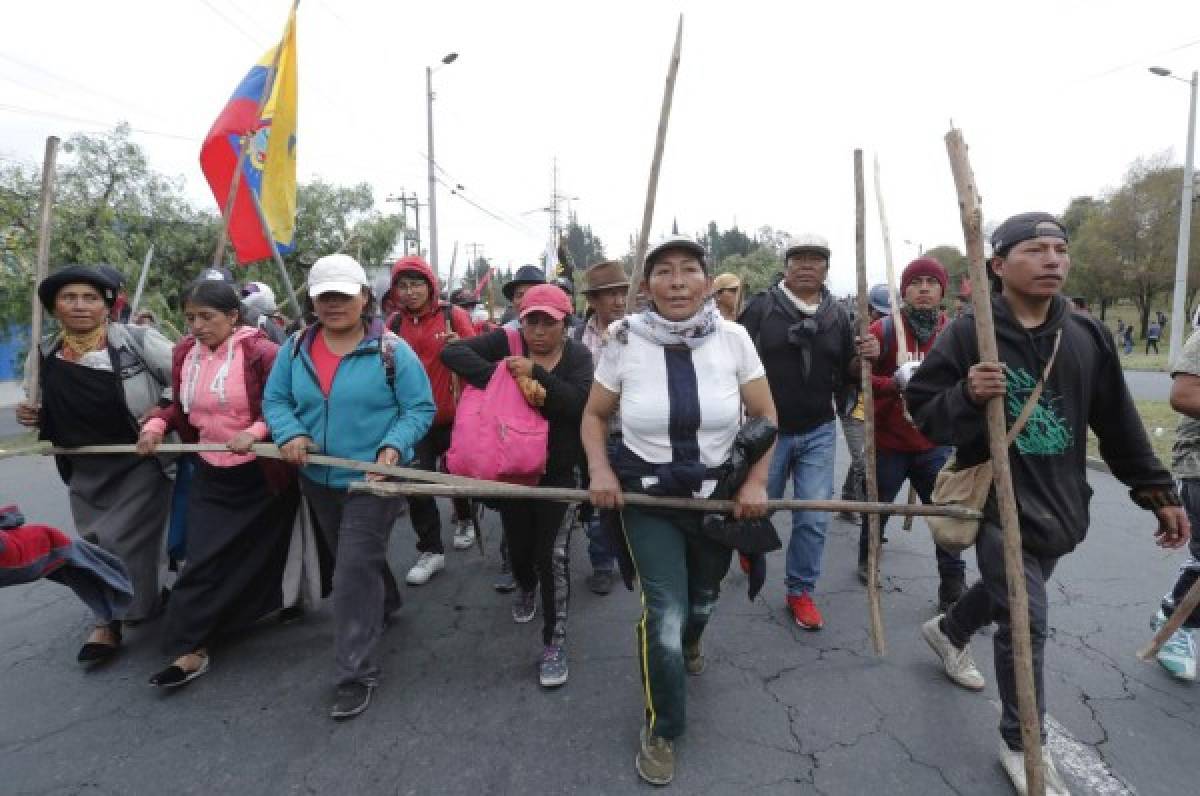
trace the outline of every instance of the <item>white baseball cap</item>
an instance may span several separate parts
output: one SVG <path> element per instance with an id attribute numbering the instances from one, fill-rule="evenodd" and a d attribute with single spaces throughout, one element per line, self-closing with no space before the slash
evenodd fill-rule
<path id="1" fill-rule="evenodd" d="M 364 268 L 351 256 L 338 253 L 319 258 L 312 266 L 308 275 L 308 294 L 314 298 L 328 292 L 335 292 L 347 295 L 357 295 L 363 287 L 370 287 Z"/>

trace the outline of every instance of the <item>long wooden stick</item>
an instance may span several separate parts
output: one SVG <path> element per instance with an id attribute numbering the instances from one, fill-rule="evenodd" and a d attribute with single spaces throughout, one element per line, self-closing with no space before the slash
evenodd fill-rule
<path id="1" fill-rule="evenodd" d="M 1025 579 L 1021 535 L 1006 439 L 1007 429 L 1003 396 L 989 399 L 986 406 L 989 442 L 997 500 L 1003 532 L 1003 544 L 1017 694 L 1028 791 L 1031 796 L 1044 796 L 1041 737 L 1032 658 L 1028 596 Z M 981 201 L 970 164 L 966 145 L 960 130 L 952 129 L 944 136 L 958 198 L 971 278 L 976 288 L 972 292 L 980 362 L 999 362 L 998 350 L 984 258 Z"/>
<path id="2" fill-rule="evenodd" d="M 429 486 L 428 490 L 418 494 L 457 496 L 477 494 L 495 498 L 563 499 L 572 502 L 589 500 L 587 490 L 568 490 L 523 486 L 397 466 L 390 466 L 313 453 L 307 457 L 310 463 L 406 479 L 423 483 L 403 485 L 409 487 Z M 911 509 L 921 516 L 946 516 L 965 519 L 979 519 L 980 512 L 959 507 L 925 506 L 906 507 L 885 503 L 868 503 L 840 500 L 809 500 L 781 499 L 768 501 L 769 510 L 856 511 L 868 513 L 904 514 Z M 0 449 L 0 460 L 33 455 L 129 455 L 137 452 L 134 444 L 94 445 L 75 448 L 58 448 L 41 444 L 14 450 Z M 727 513 L 733 510 L 733 501 L 686 498 L 663 498 L 627 493 L 629 503 L 716 513 Z M 158 454 L 229 452 L 227 446 L 215 444 L 162 443 L 155 449 Z M 268 444 L 256 444 L 251 449 L 258 457 L 282 459 L 278 447 Z M 544 497 L 548 495 L 558 495 L 567 497 Z"/>
<path id="3" fill-rule="evenodd" d="M 907 335 L 903 319 L 900 313 L 901 300 L 898 296 L 890 234 L 881 184 L 881 174 L 879 161 L 877 153 L 874 157 L 874 185 L 880 222 L 885 260 L 885 272 L 889 301 L 890 313 L 892 317 L 895 337 L 896 365 L 898 366 L 910 361 L 911 357 L 907 347 Z M 917 502 L 915 490 L 910 481 L 908 492 L 907 503 L 911 505 Z M 903 530 L 911 531 L 914 516 L 908 515 L 903 520 Z M 907 408 L 904 413 L 907 419 Z"/>
<path id="4" fill-rule="evenodd" d="M 886 278 L 890 308 L 896 340 L 896 364 L 900 366 L 911 359 L 907 348 L 906 331 L 900 313 L 900 299 L 897 292 L 893 254 L 881 185 L 880 166 L 877 154 L 874 158 L 874 185 L 883 242 Z"/>
<path id="5" fill-rule="evenodd" d="M 33 287 L 31 294 L 30 356 L 28 360 L 26 387 L 29 402 L 35 404 L 40 403 L 40 370 L 41 360 L 40 345 L 44 314 L 37 288 L 47 276 L 51 233 L 56 161 L 60 139 L 51 135 L 46 140 L 39 211 L 38 240 Z"/>
<path id="6" fill-rule="evenodd" d="M 1189 589 L 1185 596 L 1176 606 L 1171 616 L 1164 625 L 1155 635 L 1149 644 L 1137 653 L 1138 657 L 1144 661 L 1148 661 L 1152 659 L 1171 636 L 1182 627 L 1184 623 L 1200 604 L 1200 578 Z"/>
<path id="7" fill-rule="evenodd" d="M 141 270 L 133 299 L 130 307 L 131 313 L 131 321 L 135 319 L 136 314 L 141 302 L 150 265 L 152 261 L 154 250 L 153 243 L 148 249 Z"/>
<path id="8" fill-rule="evenodd" d="M 865 197 L 862 150 L 858 149 L 853 151 L 856 222 L 855 230 L 858 289 L 857 301 L 858 305 L 859 335 L 864 338 L 869 334 L 868 297 L 865 245 Z M 879 559 L 881 536 L 880 515 L 872 513 L 867 516 L 868 530 L 867 593 L 868 597 L 870 634 L 875 654 L 882 657 L 886 653 L 879 585 Z M 861 386 L 864 408 L 864 451 L 867 499 L 873 503 L 878 501 L 877 469 L 875 429 L 875 409 L 871 377 L 872 362 L 863 356 L 861 360 Z"/>
<path id="9" fill-rule="evenodd" d="M 675 85 L 681 54 L 683 15 L 679 15 L 676 36 L 667 74 L 656 137 L 656 141 L 648 183 L 642 221 L 634 252 L 633 272 L 627 294 L 627 306 L 631 308 L 635 307 L 636 297 L 642 281 L 643 263 L 648 246 L 648 241 L 655 205 L 658 182 Z"/>

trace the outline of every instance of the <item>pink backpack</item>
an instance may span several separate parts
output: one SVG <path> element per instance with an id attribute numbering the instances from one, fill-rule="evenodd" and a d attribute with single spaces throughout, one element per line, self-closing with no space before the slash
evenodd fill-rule
<path id="1" fill-rule="evenodd" d="M 484 391 L 466 384 L 458 404 L 450 447 L 446 455 L 446 466 L 451 474 L 531 486 L 536 484 L 545 472 L 548 444 L 548 422 L 538 411 L 527 403 L 519 387 L 504 365 L 500 361 Z M 518 330 L 506 329 L 510 353 L 517 356 L 522 349 Z"/>

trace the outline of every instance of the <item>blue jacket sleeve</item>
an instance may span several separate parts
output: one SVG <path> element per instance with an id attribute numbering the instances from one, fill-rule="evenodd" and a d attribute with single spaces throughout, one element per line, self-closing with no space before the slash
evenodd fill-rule
<path id="1" fill-rule="evenodd" d="M 393 355 L 395 365 L 394 396 L 401 411 L 386 433 L 379 447 L 393 447 L 405 457 L 411 456 L 411 448 L 426 435 L 431 426 L 436 410 L 428 377 L 419 359 L 407 344 L 401 343 L 394 346 Z"/>
<path id="2" fill-rule="evenodd" d="M 279 446 L 297 437 L 308 436 L 309 432 L 296 414 L 296 403 L 293 392 L 292 379 L 293 347 L 289 342 L 280 347 L 264 389 L 262 405 L 263 416 L 271 432 L 273 441 Z"/>

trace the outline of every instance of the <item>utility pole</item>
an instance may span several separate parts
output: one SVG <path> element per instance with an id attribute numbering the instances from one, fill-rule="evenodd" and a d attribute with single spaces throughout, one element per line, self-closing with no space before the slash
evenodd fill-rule
<path id="1" fill-rule="evenodd" d="M 436 217 L 436 188 L 434 168 L 434 152 L 433 113 L 432 67 L 426 67 L 427 97 L 427 138 L 428 156 L 427 161 L 430 233 L 430 264 L 435 274 L 438 272 L 438 259 Z"/>
<path id="2" fill-rule="evenodd" d="M 417 195 L 414 191 L 411 195 L 405 193 L 403 188 L 399 194 L 386 197 L 385 202 L 397 202 L 401 204 L 402 208 L 401 212 L 404 229 L 403 239 L 404 243 L 404 256 L 414 253 L 418 256 L 422 256 L 419 211 L 420 204 Z M 414 222 L 411 227 L 408 223 L 407 212 L 411 205 L 414 215 Z M 409 242 L 415 245 L 415 252 L 410 252 Z"/>

